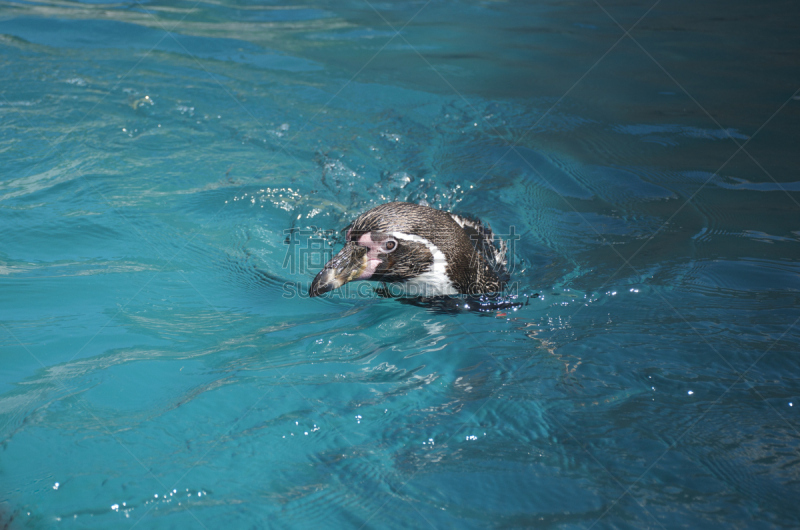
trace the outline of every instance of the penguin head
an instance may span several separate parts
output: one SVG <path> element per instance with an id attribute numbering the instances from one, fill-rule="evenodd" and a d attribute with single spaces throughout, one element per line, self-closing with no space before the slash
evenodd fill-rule
<path id="1" fill-rule="evenodd" d="M 381 205 L 359 216 L 347 230 L 345 247 L 327 263 L 314 279 L 308 293 L 312 297 L 318 296 L 355 280 L 370 280 L 391 283 L 407 283 L 423 277 L 425 282 L 442 285 L 431 291 L 446 294 L 454 291 L 446 273 L 447 259 L 438 244 L 450 242 L 456 230 L 462 231 L 448 214 L 431 208 L 410 203 L 395 202 Z"/>

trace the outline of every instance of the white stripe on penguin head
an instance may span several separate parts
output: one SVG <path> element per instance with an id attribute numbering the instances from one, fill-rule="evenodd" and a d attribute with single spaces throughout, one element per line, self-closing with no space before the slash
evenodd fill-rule
<path id="1" fill-rule="evenodd" d="M 407 234 L 399 232 L 393 232 L 389 234 L 397 239 L 419 243 L 424 245 L 429 251 L 433 258 L 433 262 L 431 270 L 407 281 L 406 284 L 410 287 L 416 288 L 419 292 L 409 294 L 420 296 L 432 296 L 451 295 L 458 294 L 446 272 L 447 260 L 445 256 L 442 252 L 436 245 L 424 238 L 413 234 Z"/>

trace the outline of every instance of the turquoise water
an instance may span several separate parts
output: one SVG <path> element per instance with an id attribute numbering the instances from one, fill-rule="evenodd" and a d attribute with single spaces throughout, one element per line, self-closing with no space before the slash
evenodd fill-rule
<path id="1" fill-rule="evenodd" d="M 0 522 L 7 528 L 522 527 L 560 528 L 798 527 L 800 384 L 800 179 L 797 175 L 799 33 L 793 4 L 729 2 L 690 3 L 336 2 L 290 5 L 248 2 L 17 2 L 0 6 Z M 340 231 L 361 212 L 388 200 L 409 200 L 479 217 L 503 235 L 515 232 L 512 293 L 530 303 L 515 310 L 454 313 L 376 297 L 369 289 L 309 300 L 304 293 L 326 254 L 340 247 Z"/>

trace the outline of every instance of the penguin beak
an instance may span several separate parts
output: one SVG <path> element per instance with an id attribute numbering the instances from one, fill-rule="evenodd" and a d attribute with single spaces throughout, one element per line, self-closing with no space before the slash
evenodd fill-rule
<path id="1" fill-rule="evenodd" d="M 322 271 L 317 274 L 312 283 L 309 290 L 309 297 L 316 297 L 338 288 L 347 283 L 360 277 L 367 268 L 368 262 L 367 249 L 349 241 L 340 252 L 326 264 Z"/>

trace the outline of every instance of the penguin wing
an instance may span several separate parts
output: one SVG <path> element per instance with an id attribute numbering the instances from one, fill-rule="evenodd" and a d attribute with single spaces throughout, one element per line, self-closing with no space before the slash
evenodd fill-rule
<path id="1" fill-rule="evenodd" d="M 450 215 L 453 219 L 467 234 L 476 250 L 481 254 L 500 279 L 504 279 L 508 276 L 507 269 L 507 243 L 501 238 L 495 238 L 491 228 L 482 224 L 479 220 L 450 213 Z"/>

